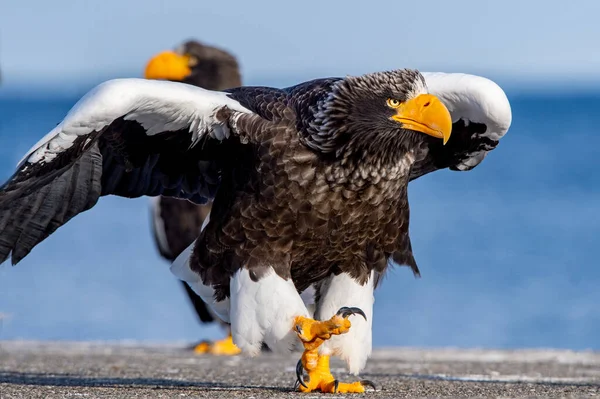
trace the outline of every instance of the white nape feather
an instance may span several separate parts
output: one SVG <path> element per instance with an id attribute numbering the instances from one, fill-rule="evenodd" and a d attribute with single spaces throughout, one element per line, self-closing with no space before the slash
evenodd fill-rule
<path id="1" fill-rule="evenodd" d="M 121 117 L 139 122 L 146 130 L 146 135 L 154 135 L 162 132 L 186 129 L 192 134 L 192 141 L 196 142 L 202 135 L 209 134 L 220 140 L 230 135 L 228 129 L 215 119 L 215 114 L 220 108 L 227 107 L 234 111 L 245 113 L 252 113 L 236 101 L 230 98 L 227 93 L 207 90 L 187 84 L 174 82 L 131 78 L 110 80 L 97 86 L 81 98 L 69 112 L 63 121 L 31 148 L 19 163 L 18 168 L 26 161 L 32 163 L 51 161 L 59 153 L 70 147 L 77 137 L 99 131 Z"/>
<path id="2" fill-rule="evenodd" d="M 230 282 L 230 314 L 232 335 L 234 343 L 243 351 L 251 355 L 259 354 L 263 342 L 274 351 L 291 351 L 298 342 L 297 334 L 293 329 L 294 319 L 298 316 L 309 317 L 309 313 L 291 279 L 286 280 L 277 275 L 273 269 L 269 267 L 264 275 L 257 281 L 253 281 L 248 270 L 244 268 L 239 269 L 234 275 Z"/>
<path id="3" fill-rule="evenodd" d="M 319 348 L 319 352 L 324 355 L 337 355 L 346 361 L 349 372 L 357 374 L 363 369 L 372 351 L 372 327 L 374 296 L 374 283 L 373 272 L 366 284 L 361 285 L 354 279 L 347 274 L 331 275 L 323 282 L 320 288 L 320 298 L 315 313 L 315 320 L 328 320 L 342 307 L 357 307 L 363 310 L 366 316 L 366 321 L 361 315 L 353 315 L 349 317 L 352 325 L 348 332 L 341 335 L 333 336 Z"/>

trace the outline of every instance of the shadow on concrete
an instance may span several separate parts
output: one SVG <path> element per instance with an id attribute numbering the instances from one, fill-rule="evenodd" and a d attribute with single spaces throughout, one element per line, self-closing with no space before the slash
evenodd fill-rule
<path id="1" fill-rule="evenodd" d="M 236 391 L 245 390 L 264 390 L 282 392 L 293 392 L 293 387 L 287 388 L 268 386 L 238 385 L 231 385 L 213 382 L 184 381 L 159 378 L 129 378 L 107 377 L 87 377 L 65 374 L 32 373 L 5 371 L 0 371 L 0 383 L 23 385 L 50 386 L 75 387 L 92 387 L 137 388 L 144 387 L 154 389 L 169 389 L 196 388 L 200 390 Z"/>

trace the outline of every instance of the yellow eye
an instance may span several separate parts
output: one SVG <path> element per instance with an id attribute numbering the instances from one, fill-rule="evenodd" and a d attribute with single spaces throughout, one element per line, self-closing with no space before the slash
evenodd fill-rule
<path id="1" fill-rule="evenodd" d="M 387 105 L 392 108 L 397 108 L 399 107 L 401 103 L 399 100 L 391 98 L 390 97 L 387 101 Z"/>
<path id="2" fill-rule="evenodd" d="M 188 65 L 189 67 L 193 67 L 197 65 L 198 63 L 198 58 L 194 56 L 190 55 L 186 55 L 188 58 Z"/>

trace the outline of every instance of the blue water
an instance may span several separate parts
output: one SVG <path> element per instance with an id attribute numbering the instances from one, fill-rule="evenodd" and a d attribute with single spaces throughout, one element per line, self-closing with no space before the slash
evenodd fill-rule
<path id="1" fill-rule="evenodd" d="M 417 281 L 406 267 L 393 269 L 376 294 L 374 336 L 375 346 L 398 345 L 478 347 L 552 347 L 578 349 L 600 349 L 600 263 L 597 256 L 600 239 L 600 94 L 572 95 L 562 93 L 526 94 L 508 91 L 513 110 L 513 126 L 500 145 L 481 165 L 471 172 L 437 172 L 411 183 L 409 196 L 412 209 L 411 232 L 413 246 L 423 277 Z M 182 290 L 156 252 L 149 231 L 148 199 L 103 198 L 93 210 L 79 216 L 35 249 L 18 267 L 0 266 L 0 312 L 6 316 L 0 323 L 0 339 L 75 339 L 79 340 L 134 339 L 161 341 L 211 339 L 222 334 L 217 327 L 199 326 Z M 16 98 L 0 97 L 0 179 L 7 179 L 23 153 L 64 116 L 77 98 Z"/>

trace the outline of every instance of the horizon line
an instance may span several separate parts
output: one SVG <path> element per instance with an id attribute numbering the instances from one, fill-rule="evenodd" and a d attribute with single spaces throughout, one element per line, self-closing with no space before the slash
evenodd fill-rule
<path id="1" fill-rule="evenodd" d="M 106 71 L 94 76 L 62 77 L 58 79 L 51 76 L 42 79 L 38 74 L 37 79 L 21 76 L 7 81 L 4 72 L 0 81 L 0 98 L 14 97 L 15 95 L 28 98 L 45 97 L 70 97 L 84 94 L 89 90 L 104 81 L 119 78 L 141 78 L 139 71 L 134 72 L 128 71 L 114 72 Z M 478 75 L 491 79 L 499 85 L 507 92 L 522 94 L 546 92 L 551 93 L 595 93 L 600 92 L 600 76 L 581 76 L 571 75 L 567 78 L 562 75 L 543 74 L 538 76 L 511 74 L 505 74 L 494 72 L 470 72 L 463 72 Z M 243 86 L 264 86 L 285 87 L 320 77 L 331 77 L 336 75 L 311 71 L 296 71 L 277 74 L 266 72 L 247 74 L 243 81 Z"/>

